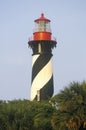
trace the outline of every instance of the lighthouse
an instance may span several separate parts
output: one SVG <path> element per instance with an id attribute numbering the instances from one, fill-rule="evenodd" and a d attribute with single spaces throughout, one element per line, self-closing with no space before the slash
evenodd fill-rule
<path id="1" fill-rule="evenodd" d="M 55 39 L 56 38 L 52 38 L 52 34 L 50 24 L 51 21 L 45 17 L 43 13 L 42 13 L 40 17 L 41 18 L 39 18 L 35 20 L 34 19 L 35 26 L 32 38 L 29 38 L 28 44 L 29 46 L 32 50 L 32 71 L 31 88 L 31 101 L 35 100 L 39 101 L 43 100 L 47 100 L 51 98 L 53 94 L 54 90 L 53 76 L 52 61 L 52 55 L 53 57 L 52 52 L 53 48 L 56 47 L 56 43 L 57 43 Z"/>

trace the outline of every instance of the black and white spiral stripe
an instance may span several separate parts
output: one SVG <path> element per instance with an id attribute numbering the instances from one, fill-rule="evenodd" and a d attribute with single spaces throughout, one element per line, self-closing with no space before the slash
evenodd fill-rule
<path id="1" fill-rule="evenodd" d="M 37 100 L 37 95 L 38 97 L 37 93 L 39 90 L 40 94 L 40 100 L 46 100 L 50 98 L 53 94 L 53 79 L 52 64 L 52 54 L 36 54 L 32 56 L 32 76 L 31 91 L 31 100 Z"/>

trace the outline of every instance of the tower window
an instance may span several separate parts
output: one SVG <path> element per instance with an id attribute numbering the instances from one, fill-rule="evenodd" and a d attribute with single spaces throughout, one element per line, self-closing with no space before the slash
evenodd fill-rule
<path id="1" fill-rule="evenodd" d="M 51 32 L 50 26 L 50 22 L 44 21 L 39 21 L 35 23 L 35 30 L 33 31 L 38 32 L 44 31 L 47 32 Z"/>

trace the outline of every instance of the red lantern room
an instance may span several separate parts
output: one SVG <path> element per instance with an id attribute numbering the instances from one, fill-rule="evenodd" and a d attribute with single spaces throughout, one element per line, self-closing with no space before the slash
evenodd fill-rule
<path id="1" fill-rule="evenodd" d="M 33 38 L 34 36 L 34 40 L 51 40 L 51 33 L 50 24 L 50 20 L 44 17 L 44 14 L 42 13 L 40 18 L 39 18 L 34 21 L 35 23 L 35 27 L 33 35 L 34 35 Z"/>
<path id="2" fill-rule="evenodd" d="M 50 23 L 51 21 L 49 19 L 45 18 L 43 13 L 42 13 L 40 18 L 39 18 L 35 20 L 34 19 L 35 25 L 34 32 L 33 33 L 33 37 L 29 39 L 28 43 L 30 47 L 34 46 L 36 46 L 32 44 L 38 44 L 38 43 L 42 44 L 43 42 L 48 44 L 48 42 L 51 46 L 51 48 L 55 47 L 56 45 L 56 39 L 54 38 L 52 38 L 51 28 L 50 27 Z"/>

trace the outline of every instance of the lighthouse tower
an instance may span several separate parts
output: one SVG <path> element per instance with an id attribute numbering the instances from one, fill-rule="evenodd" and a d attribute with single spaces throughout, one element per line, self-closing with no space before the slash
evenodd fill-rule
<path id="1" fill-rule="evenodd" d="M 35 22 L 35 28 L 33 33 L 33 37 L 29 39 L 28 44 L 30 48 L 31 48 L 33 53 L 32 56 L 32 72 L 31 89 L 31 100 L 35 100 L 39 101 L 43 100 L 47 100 L 52 97 L 54 89 L 53 77 L 52 64 L 52 50 L 55 46 L 56 48 L 56 40 L 52 38 L 52 35 L 50 25 L 50 20 L 44 17 L 44 14 L 41 14 L 41 17 L 37 19 L 33 22 Z"/>

